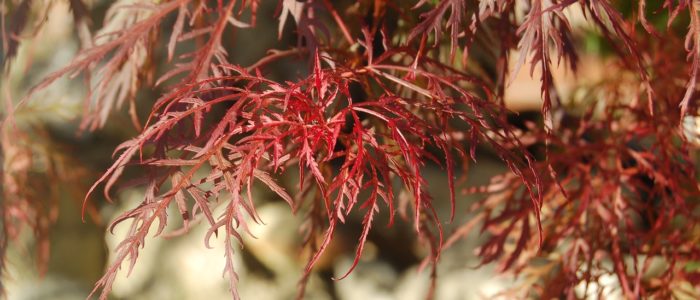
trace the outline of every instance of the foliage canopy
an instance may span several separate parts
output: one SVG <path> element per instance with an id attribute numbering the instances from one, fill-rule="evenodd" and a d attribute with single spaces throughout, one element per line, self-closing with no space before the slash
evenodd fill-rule
<path id="1" fill-rule="evenodd" d="M 484 263 L 497 262 L 500 271 L 511 271 L 528 280 L 511 295 L 577 298 L 574 287 L 597 282 L 603 276 L 614 275 L 625 298 L 678 296 L 680 292 L 698 294 L 700 275 L 692 266 L 699 257 L 695 136 L 688 128 L 697 113 L 696 81 L 700 64 L 700 20 L 697 1 L 514 0 L 371 1 L 279 0 L 274 15 L 261 14 L 262 0 L 222 0 L 120 1 L 113 4 L 99 27 L 90 21 L 90 7 L 80 0 L 69 0 L 83 47 L 74 60 L 33 87 L 19 103 L 6 105 L 2 142 L 4 155 L 2 212 L 3 248 L 24 224 L 44 234 L 50 227 L 51 215 L 30 191 L 31 162 L 18 163 L 18 157 L 33 157 L 34 151 L 10 141 L 24 135 L 11 118 L 34 94 L 64 76 L 81 76 L 88 88 L 80 130 L 100 130 L 120 106 L 129 105 L 132 124 L 140 133 L 116 147 L 114 162 L 89 190 L 84 209 L 90 209 L 89 196 L 101 189 L 109 200 L 110 191 L 127 169 L 139 169 L 143 177 L 125 184 L 144 187 L 143 202 L 115 219 L 110 227 L 129 221 L 129 236 L 118 246 L 116 258 L 92 291 L 105 300 L 124 261 L 132 268 L 148 234 L 160 235 L 173 218 L 182 218 L 183 228 L 175 233 L 186 233 L 191 223 L 202 222 L 210 226 L 204 242 L 221 233 L 226 238 L 226 272 L 235 299 L 237 279 L 233 263 L 234 247 L 251 222 L 259 222 L 251 189 L 254 184 L 264 185 L 290 205 L 291 212 L 307 216 L 305 247 L 312 249 L 299 294 L 302 298 L 304 283 L 341 224 L 354 212 L 364 215 L 353 268 L 358 264 L 369 230 L 381 230 L 374 221 L 379 211 L 388 213 L 390 227 L 395 217 L 412 224 L 416 235 L 430 250 L 424 264 L 434 269 L 441 252 L 478 227 L 487 239 L 478 251 Z M 565 97 L 559 94 L 552 69 L 561 63 L 576 72 L 581 46 L 586 36 L 600 36 L 610 48 L 603 56 L 609 69 L 602 81 Z M 540 78 L 541 119 L 516 125 L 505 103 L 505 88 L 524 65 Z M 23 34 L 29 31 L 33 0 L 3 0 L 2 37 L 5 69 L 9 69 Z M 276 17 L 280 49 L 270 49 L 251 64 L 242 64 L 227 53 L 249 42 L 237 38 L 240 31 L 253 31 Z M 477 159 L 477 148 L 490 150 L 508 166 L 508 172 L 493 178 L 487 187 L 466 187 L 463 176 Z M 477 216 L 454 232 L 443 232 L 442 223 L 454 219 L 459 192 L 485 194 L 470 210 Z M 451 196 L 447 200 L 432 198 L 421 170 L 431 163 L 445 168 Z M 274 68 L 285 61 L 295 63 L 303 69 L 293 78 L 275 78 Z M 449 217 L 437 214 L 435 201 L 449 201 L 453 208 Z M 572 25 L 572 15 L 583 15 L 588 34 Z M 287 187 L 277 181 L 286 174 L 295 174 L 299 183 Z M 650 275 L 653 260 L 663 260 L 664 269 Z M 148 117 L 138 116 L 136 105 L 150 107 Z M 148 90 L 162 91 L 155 100 L 141 96 Z M 170 206 L 178 207 L 179 216 L 166 215 Z"/>

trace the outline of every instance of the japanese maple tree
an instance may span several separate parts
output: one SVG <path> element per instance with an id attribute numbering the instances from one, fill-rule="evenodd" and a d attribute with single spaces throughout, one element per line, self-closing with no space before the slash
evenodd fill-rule
<path id="1" fill-rule="evenodd" d="M 233 298 L 238 298 L 233 255 L 250 222 L 259 222 L 252 186 L 263 185 L 288 204 L 292 213 L 308 216 L 304 229 L 305 246 L 312 250 L 301 282 L 299 297 L 304 296 L 304 284 L 337 230 L 352 213 L 364 216 L 354 262 L 343 278 L 357 265 L 369 233 L 399 221 L 410 223 L 419 239 L 429 250 L 424 263 L 434 269 L 441 253 L 470 232 L 479 229 L 486 239 L 478 251 L 483 263 L 497 262 L 499 271 L 520 275 L 522 287 L 508 291 L 511 297 L 580 298 L 574 288 L 583 285 L 588 295 L 602 276 L 614 275 L 625 298 L 697 295 L 700 279 L 696 266 L 700 253 L 695 133 L 688 128 L 697 113 L 696 79 L 700 68 L 700 20 L 696 1 L 524 0 L 359 1 L 278 0 L 275 14 L 261 14 L 262 0 L 190 0 L 115 2 L 106 14 L 103 25 L 91 25 L 90 7 L 80 0 L 70 2 L 84 47 L 67 66 L 47 76 L 6 111 L 2 143 L 4 156 L 2 212 L 3 246 L 23 224 L 45 234 L 51 216 L 36 209 L 37 196 L 28 192 L 27 164 L 8 164 L 9 158 L 21 152 L 9 139 L 23 135 L 12 124 L 12 111 L 20 110 L 33 95 L 64 76 L 83 78 L 87 92 L 80 130 L 99 131 L 121 107 L 128 104 L 132 123 L 139 133 L 116 148 L 113 163 L 88 191 L 83 208 L 90 209 L 91 195 L 102 191 L 107 199 L 116 183 L 144 187 L 143 202 L 114 219 L 111 228 L 126 221 L 130 229 L 93 292 L 105 300 L 122 265 L 132 269 L 148 235 L 160 235 L 175 217 L 184 225 L 173 234 L 186 234 L 191 223 L 201 222 L 208 226 L 205 244 L 215 235 L 225 236 L 226 272 Z M 601 82 L 565 97 L 559 94 L 552 70 L 562 64 L 576 73 L 584 33 L 576 33 L 570 22 L 572 11 L 584 16 L 592 35 L 605 40 L 609 70 Z M 541 118 L 517 123 L 505 104 L 505 89 L 524 65 L 541 80 Z M 3 0 L 2 20 L 3 64 L 8 67 L 27 28 L 32 0 Z M 242 63 L 229 52 L 247 44 L 237 33 L 256 30 L 261 22 L 278 22 L 278 47 L 259 55 L 255 63 Z M 485 186 L 466 186 L 463 175 L 478 158 L 477 149 L 487 149 L 498 157 L 509 169 Z M 423 170 L 429 165 L 441 165 L 449 182 L 450 198 L 432 198 Z M 273 72 L 278 65 L 292 61 L 303 69 L 293 77 L 280 78 Z M 465 212 L 476 216 L 453 232 L 444 230 L 442 224 Z M 467 212 L 454 209 L 464 193 L 484 195 Z M 437 201 L 447 201 L 453 209 L 448 217 L 435 212 Z M 656 258 L 664 261 L 664 270 L 652 274 L 649 267 Z M 136 169 L 143 177 L 120 181 L 125 171 Z M 278 183 L 284 175 L 298 178 L 294 187 Z M 377 224 L 375 218 L 381 211 L 389 215 L 388 224 Z M 156 99 L 141 96 L 148 90 L 163 91 Z M 148 117 L 138 116 L 138 105 L 149 107 Z M 168 207 L 177 207 L 179 215 L 167 215 Z"/>

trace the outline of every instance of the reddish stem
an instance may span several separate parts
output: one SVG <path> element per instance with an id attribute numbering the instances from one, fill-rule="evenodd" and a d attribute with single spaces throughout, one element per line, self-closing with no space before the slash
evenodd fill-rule
<path id="1" fill-rule="evenodd" d="M 343 35 L 347 42 L 351 45 L 355 43 L 355 42 L 347 27 L 345 23 L 340 16 L 337 11 L 330 2 L 329 0 L 323 0 L 323 2 L 325 6 L 331 14 L 338 25 L 343 34 Z"/>

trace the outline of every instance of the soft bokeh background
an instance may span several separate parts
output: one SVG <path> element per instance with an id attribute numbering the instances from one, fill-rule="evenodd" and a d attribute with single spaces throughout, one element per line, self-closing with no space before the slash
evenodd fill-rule
<path id="1" fill-rule="evenodd" d="M 144 191 L 137 189 L 121 189 L 115 196 L 116 202 L 109 205 L 97 195 L 84 223 L 81 219 L 82 198 L 90 184 L 110 165 L 113 147 L 136 133 L 123 106 L 101 130 L 76 134 L 85 90 L 80 80 L 62 79 L 48 89 L 37 94 L 16 115 L 17 128 L 27 136 L 16 145 L 29 148 L 33 156 L 31 180 L 49 182 L 36 193 L 45 193 L 48 208 L 50 199 L 57 199 L 56 210 L 50 210 L 55 223 L 50 226 L 50 257 L 45 274 L 40 277 L 36 252 L 38 244 L 30 231 L 26 230 L 9 246 L 6 275 L 1 279 L 10 299 L 84 299 L 101 275 L 113 249 L 125 234 L 126 224 L 117 226 L 113 234 L 106 232 L 105 226 L 113 216 L 139 203 Z M 386 228 L 386 218 L 377 220 L 361 261 L 354 273 L 344 280 L 334 281 L 329 278 L 343 275 L 352 262 L 361 219 L 357 218 L 344 226 L 314 274 L 307 290 L 307 299 L 424 299 L 429 285 L 429 270 L 419 271 L 421 249 L 411 232 L 410 224 L 400 222 L 392 228 Z M 195 226 L 187 235 L 171 238 L 149 238 L 132 273 L 121 272 L 113 290 L 114 299 L 229 299 L 228 282 L 222 277 L 224 258 L 221 239 L 213 243 L 213 250 L 204 246 L 204 226 Z M 294 216 L 284 202 L 265 199 L 266 193 L 258 190 L 258 211 L 265 224 L 253 225 L 252 230 L 256 238 L 245 236 L 243 248 L 237 252 L 237 271 L 240 277 L 239 291 L 243 299 L 289 299 L 294 298 L 305 261 L 299 251 L 301 215 Z M 7 77 L 2 78 L 3 97 L 17 100 L 34 84 L 49 72 L 67 64 L 80 47 L 67 1 L 52 1 L 49 9 L 43 10 L 49 1 L 36 1 L 32 22 L 46 22 L 39 31 L 25 39 Z M 506 277 L 496 276 L 491 265 L 474 268 L 479 263 L 473 255 L 480 239 L 472 235 L 441 255 L 436 299 L 476 299 L 493 295 L 518 282 Z M 263 1 L 258 28 L 241 32 L 239 38 L 248 41 L 245 46 L 232 46 L 230 54 L 234 61 L 248 64 L 258 59 L 265 49 L 282 47 L 289 37 L 276 40 L 277 22 L 272 19 L 275 1 Z M 540 103 L 539 74 L 530 75 L 525 65 L 507 89 L 507 106 L 525 117 L 538 114 Z M 596 39 L 590 39 L 585 46 L 594 48 L 583 59 L 582 68 L 577 76 L 560 68 L 554 73 L 563 99 L 577 92 L 576 87 L 594 83 L 602 77 L 605 61 L 596 55 Z M 471 185 L 486 184 L 486 179 L 506 169 L 487 151 L 481 151 L 478 162 L 474 164 L 469 175 Z M 435 195 L 441 215 L 446 216 L 449 209 L 448 190 L 444 172 L 436 168 L 426 168 L 430 189 Z M 453 224 L 446 224 L 447 233 L 456 225 L 468 222 L 471 216 L 463 213 L 475 199 L 460 195 L 457 218 Z M 94 24 L 99 24 L 111 2 L 94 0 L 91 4 Z M 292 76 L 305 65 L 291 63 L 278 66 L 275 76 Z M 160 91 L 146 91 L 141 102 L 146 107 Z M 573 24 L 579 33 L 587 31 L 583 24 Z"/>

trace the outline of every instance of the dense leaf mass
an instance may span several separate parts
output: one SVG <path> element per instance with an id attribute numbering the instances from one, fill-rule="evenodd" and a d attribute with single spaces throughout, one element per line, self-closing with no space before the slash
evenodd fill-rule
<path id="1" fill-rule="evenodd" d="M 105 22 L 70 64 L 50 75 L 29 92 L 17 109 L 35 93 L 61 77 L 82 75 L 88 87 L 82 130 L 100 130 L 114 109 L 129 102 L 132 122 L 141 133 L 117 147 L 114 163 L 89 191 L 104 190 L 106 198 L 126 169 L 138 169 L 146 176 L 130 183 L 146 188 L 142 203 L 116 218 L 112 226 L 130 221 L 129 234 L 117 248 L 116 259 L 93 290 L 105 300 L 123 263 L 133 266 L 148 234 L 160 235 L 174 217 L 167 214 L 168 207 L 178 208 L 185 233 L 194 221 L 209 225 L 205 243 L 214 235 L 224 235 L 227 262 L 224 267 L 235 299 L 237 279 L 233 263 L 234 248 L 250 222 L 259 222 L 252 186 L 263 185 L 290 205 L 290 212 L 307 215 L 306 244 L 312 251 L 302 283 L 333 238 L 336 229 L 353 213 L 364 216 L 352 271 L 357 264 L 370 230 L 376 230 L 375 217 L 380 211 L 412 223 L 418 238 L 430 249 L 426 262 L 434 268 L 441 252 L 479 226 L 486 240 L 478 251 L 484 263 L 497 262 L 500 271 L 510 271 L 526 279 L 507 296 L 572 299 L 605 292 L 596 281 L 613 274 L 626 298 L 697 295 L 700 279 L 695 265 L 699 255 L 695 133 L 683 126 L 696 117 L 696 81 L 700 64 L 700 25 L 696 1 L 583 1 L 505 0 L 379 1 L 279 0 L 275 16 L 258 13 L 262 0 L 220 1 L 173 0 L 118 2 L 106 13 Z M 577 70 L 582 33 L 576 33 L 571 15 L 582 15 L 590 34 L 602 37 L 611 50 L 606 55 L 608 71 L 600 83 L 567 96 L 559 95 L 552 70 L 561 64 Z M 529 67 L 530 76 L 540 76 L 543 118 L 517 127 L 509 121 L 503 91 L 522 67 Z M 228 55 L 231 47 L 246 47 L 246 42 L 235 38 L 238 31 L 255 31 L 259 23 L 277 17 L 280 49 L 271 49 L 252 64 L 244 66 Z M 25 26 L 31 1 L 8 1 L 2 12 L 3 65 L 9 66 Z M 456 176 L 466 173 L 479 147 L 494 152 L 508 168 L 508 172 L 491 179 L 491 185 L 465 188 Z M 28 166 L 6 164 L 2 205 L 4 230 L 12 229 L 22 182 L 17 182 Z M 445 233 L 441 224 L 455 218 L 456 192 L 486 194 L 469 209 L 476 217 L 453 232 Z M 451 199 L 432 198 L 421 170 L 431 164 L 443 166 L 449 183 Z M 297 61 L 304 70 L 294 78 L 279 79 L 268 74 L 283 61 Z M 89 7 L 78 0 L 70 1 L 77 22 L 85 26 Z M 135 109 L 137 98 L 152 108 L 148 117 L 141 121 Z M 451 216 L 440 216 L 435 209 L 436 201 L 450 201 Z M 140 99 L 141 90 L 164 90 L 158 99 Z M 6 163 L 13 152 L 5 141 L 9 125 L 3 133 L 3 152 Z M 278 182 L 290 173 L 299 180 L 293 187 Z M 654 261 L 662 261 L 663 270 L 650 268 Z"/>

